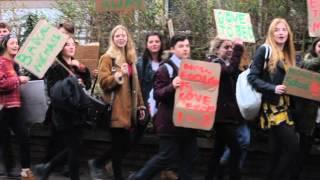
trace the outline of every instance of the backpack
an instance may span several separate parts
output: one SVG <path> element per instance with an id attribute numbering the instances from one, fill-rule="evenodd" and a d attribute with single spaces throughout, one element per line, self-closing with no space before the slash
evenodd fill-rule
<path id="1" fill-rule="evenodd" d="M 239 74 L 236 84 L 236 100 L 241 114 L 244 119 L 249 120 L 254 120 L 258 115 L 260 111 L 262 100 L 262 94 L 254 89 L 250 83 L 248 82 L 247 77 L 250 72 L 250 66 L 248 69 Z M 265 67 L 268 60 L 271 56 L 272 50 L 270 46 L 266 44 L 261 45 L 264 46 L 266 50 L 264 58 L 265 58 L 265 63 L 264 67 Z"/>
<path id="2" fill-rule="evenodd" d="M 148 101 L 149 109 L 151 117 L 154 117 L 156 114 L 158 109 L 157 108 L 158 104 L 154 98 L 154 90 L 153 87 L 149 93 L 149 96 Z M 167 61 L 162 64 L 162 65 L 166 66 L 166 68 L 168 72 L 170 79 L 173 80 L 178 74 L 178 69 L 174 63 L 170 60 Z"/>

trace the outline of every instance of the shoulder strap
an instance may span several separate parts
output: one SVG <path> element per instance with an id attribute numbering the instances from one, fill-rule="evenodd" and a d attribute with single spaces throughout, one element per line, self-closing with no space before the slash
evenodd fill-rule
<path id="1" fill-rule="evenodd" d="M 98 80 L 98 74 L 97 77 L 96 77 L 92 87 L 91 89 L 91 93 L 89 94 L 93 95 L 96 84 Z M 112 60 L 112 66 L 111 70 L 112 74 L 114 74 L 116 70 L 115 69 L 115 59 L 114 58 L 110 59 Z M 100 66 L 101 62 L 99 62 L 98 67 Z"/>
<path id="2" fill-rule="evenodd" d="M 173 78 L 177 76 L 178 74 L 178 67 L 170 60 L 169 60 L 163 64 L 166 66 L 166 67 L 168 71 L 170 79 L 171 78 Z"/>
<path id="3" fill-rule="evenodd" d="M 268 62 L 270 58 L 272 53 L 272 49 L 270 45 L 266 44 L 264 44 L 260 46 L 265 47 L 265 53 L 264 57 L 265 61 L 263 68 L 264 67 L 265 70 L 267 67 L 267 62 Z M 252 61 L 249 66 L 249 69 L 252 64 Z"/>
<path id="4" fill-rule="evenodd" d="M 272 47 L 271 49 L 270 45 L 266 44 L 261 45 L 264 47 L 265 47 L 265 57 L 264 55 L 265 60 L 269 60 L 271 56 L 272 52 Z"/>

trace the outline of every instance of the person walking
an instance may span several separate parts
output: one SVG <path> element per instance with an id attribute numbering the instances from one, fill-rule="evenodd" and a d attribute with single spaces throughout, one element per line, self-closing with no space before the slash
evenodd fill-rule
<path id="1" fill-rule="evenodd" d="M 144 105 L 143 98 L 141 92 L 135 62 L 136 64 L 136 55 L 135 46 L 131 36 L 127 28 L 121 25 L 117 25 L 110 33 L 109 46 L 105 54 L 101 57 L 98 76 L 100 87 L 104 91 L 105 100 L 108 101 L 113 97 L 112 114 L 109 131 L 110 131 L 112 138 L 112 147 L 106 151 L 103 155 L 94 159 L 90 159 L 88 162 L 90 175 L 93 180 L 98 179 L 103 179 L 105 170 L 104 167 L 106 163 L 110 160 L 112 161 L 113 172 L 115 180 L 124 180 L 122 169 L 122 160 L 130 149 L 131 142 L 130 137 L 130 128 L 133 128 L 139 121 L 144 119 L 146 107 Z"/>
<path id="2" fill-rule="evenodd" d="M 270 146 L 270 161 L 268 169 L 267 167 L 266 179 L 271 180 L 289 180 L 293 169 L 295 169 L 297 157 L 299 150 L 299 140 L 295 130 L 295 128 L 290 110 L 291 108 L 291 97 L 285 94 L 286 90 L 286 86 L 282 84 L 288 68 L 295 66 L 295 51 L 293 39 L 293 34 L 289 25 L 285 19 L 281 18 L 274 18 L 269 27 L 266 38 L 265 45 L 258 48 L 255 53 L 248 78 L 249 83 L 258 91 L 263 93 L 262 115 L 261 122 L 263 127 L 270 129 L 269 140 Z M 265 56 L 267 49 L 266 47 L 270 47 L 271 56 L 266 61 Z"/>

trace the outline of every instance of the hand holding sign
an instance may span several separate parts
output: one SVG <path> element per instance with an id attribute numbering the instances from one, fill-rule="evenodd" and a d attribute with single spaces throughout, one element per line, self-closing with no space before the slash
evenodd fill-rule
<path id="1" fill-rule="evenodd" d="M 320 74 L 315 72 L 310 71 L 298 68 L 291 67 L 286 74 L 285 81 L 284 79 L 284 84 L 286 87 L 286 93 L 292 95 L 316 101 L 320 101 Z"/>
<path id="2" fill-rule="evenodd" d="M 175 126 L 198 129 L 209 130 L 212 128 L 214 121 L 215 116 L 216 106 L 218 96 L 220 73 L 220 65 L 213 63 L 204 62 L 191 60 L 183 60 L 180 67 L 179 72 L 179 76 L 174 80 L 173 85 L 177 88 L 175 96 L 175 104 L 173 116 Z"/>
<path id="3" fill-rule="evenodd" d="M 181 82 L 181 78 L 178 76 L 174 78 L 172 82 L 172 84 L 175 89 L 179 87 Z"/>

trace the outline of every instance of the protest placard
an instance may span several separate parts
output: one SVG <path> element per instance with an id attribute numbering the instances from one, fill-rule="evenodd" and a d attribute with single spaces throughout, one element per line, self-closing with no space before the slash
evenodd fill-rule
<path id="1" fill-rule="evenodd" d="M 96 8 L 97 12 L 116 11 L 131 11 L 137 9 L 143 9 L 144 7 L 144 0 L 96 0 Z"/>
<path id="2" fill-rule="evenodd" d="M 183 60 L 180 67 L 179 72 L 179 77 L 181 78 L 181 82 L 180 86 L 177 90 L 175 96 L 175 102 L 174 111 L 173 115 L 174 125 L 180 127 L 208 130 L 212 128 L 214 122 L 217 106 L 216 108 L 219 88 L 220 74 L 221 69 L 219 64 L 200 61 L 190 60 Z"/>
<path id="3" fill-rule="evenodd" d="M 317 101 L 320 101 L 320 74 L 315 72 L 310 71 L 298 68 L 290 67 L 287 73 L 283 85 L 287 86 L 286 93 L 292 95 L 300 97 Z"/>
<path id="4" fill-rule="evenodd" d="M 79 62 L 83 64 L 87 67 L 89 68 L 90 72 L 97 68 L 98 64 L 99 56 L 99 51 L 100 45 L 97 41 L 96 43 L 92 43 L 83 45 L 78 45 L 76 48 L 76 49 L 75 59 L 80 61 Z"/>
<path id="5" fill-rule="evenodd" d="M 169 34 L 169 37 L 172 38 L 173 37 L 175 33 L 174 32 L 174 28 L 172 19 L 169 19 L 167 22 Z"/>
<path id="6" fill-rule="evenodd" d="M 312 37 L 320 37 L 320 1 L 318 0 L 307 0 L 308 14 L 308 23 L 309 35 Z"/>
<path id="7" fill-rule="evenodd" d="M 214 14 L 217 31 L 217 36 L 222 39 L 232 40 L 239 39 L 243 40 L 245 42 L 255 43 L 255 39 L 252 27 L 250 16 L 248 13 L 235 12 L 231 11 L 222 10 L 218 9 L 214 9 Z"/>
<path id="8" fill-rule="evenodd" d="M 65 34 L 60 32 L 54 27 L 50 25 L 44 20 L 40 20 L 37 24 L 16 56 L 15 61 L 33 74 L 39 78 L 42 78 L 48 69 L 54 61 L 57 55 L 62 49 L 64 47 L 65 43 L 69 37 Z"/>

